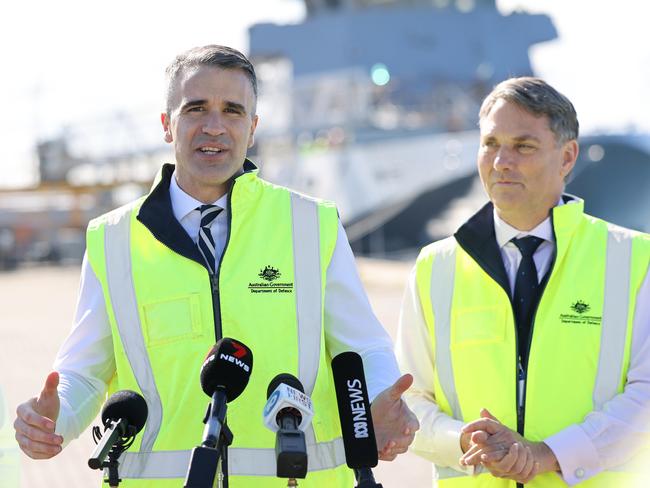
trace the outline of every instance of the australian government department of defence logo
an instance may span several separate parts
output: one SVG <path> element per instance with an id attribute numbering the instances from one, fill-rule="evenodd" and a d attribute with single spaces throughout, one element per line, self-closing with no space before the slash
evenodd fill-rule
<path id="1" fill-rule="evenodd" d="M 261 280 L 253 282 L 250 282 L 248 287 L 251 293 L 293 293 L 293 282 L 289 282 L 282 280 L 282 273 L 278 268 L 268 265 L 259 270 L 257 277 Z"/>
<path id="2" fill-rule="evenodd" d="M 583 300 L 578 300 L 570 304 L 569 308 L 570 312 L 565 314 L 560 314 L 560 322 L 567 325 L 601 325 L 602 316 L 598 316 L 591 313 L 591 306 Z"/>

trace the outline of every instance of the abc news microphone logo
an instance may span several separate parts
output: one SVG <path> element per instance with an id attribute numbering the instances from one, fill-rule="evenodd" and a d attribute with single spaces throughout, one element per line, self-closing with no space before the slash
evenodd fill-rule
<path id="1" fill-rule="evenodd" d="M 368 420 L 365 403 L 363 398 L 362 383 L 360 379 L 347 380 L 348 399 L 349 399 L 354 429 L 354 437 L 358 439 L 369 437 L 368 428 Z"/>

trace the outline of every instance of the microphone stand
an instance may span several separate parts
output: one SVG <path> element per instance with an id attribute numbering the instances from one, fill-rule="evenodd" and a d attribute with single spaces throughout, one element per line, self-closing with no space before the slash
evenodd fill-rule
<path id="1" fill-rule="evenodd" d="M 193 449 L 185 481 L 184 488 L 212 488 L 216 477 L 218 487 L 228 488 L 227 447 L 231 445 L 233 440 L 233 434 L 227 425 L 225 417 L 226 403 L 224 402 L 220 411 L 212 411 L 213 403 L 209 404 L 203 421 L 206 425 L 210 417 L 223 418 L 223 423 L 219 422 L 220 426 L 218 437 L 215 437 L 214 433 L 209 433 L 200 445 Z"/>
<path id="2" fill-rule="evenodd" d="M 227 421 L 225 419 L 224 421 L 216 448 L 220 456 L 220 485 L 224 488 L 228 488 L 228 453 L 227 449 L 232 443 L 234 435 L 227 425 Z"/>
<path id="3" fill-rule="evenodd" d="M 362 468 L 360 469 L 354 469 L 355 477 L 357 481 L 357 485 L 356 488 L 383 488 L 382 484 L 376 482 L 373 474 L 371 468 Z"/>
<path id="4" fill-rule="evenodd" d="M 108 468 L 108 479 L 107 481 L 110 488 L 118 487 L 120 482 L 123 481 L 119 477 L 118 471 L 119 463 L 118 461 L 119 457 L 122 453 L 122 451 L 114 447 L 108 454 L 108 461 L 104 461 L 102 464 L 102 468 Z"/>
<path id="5" fill-rule="evenodd" d="M 133 444 L 136 434 L 134 426 L 130 426 L 123 423 L 123 419 L 109 421 L 106 425 L 106 429 L 103 436 L 99 427 L 93 427 L 93 438 L 98 445 L 89 461 L 89 466 L 93 469 L 108 469 L 108 480 L 104 480 L 109 484 L 110 488 L 118 487 L 121 481 L 118 470 L 119 466 L 119 456 Z M 110 451 L 106 452 L 110 445 Z M 103 459 L 107 457 L 108 460 Z"/>

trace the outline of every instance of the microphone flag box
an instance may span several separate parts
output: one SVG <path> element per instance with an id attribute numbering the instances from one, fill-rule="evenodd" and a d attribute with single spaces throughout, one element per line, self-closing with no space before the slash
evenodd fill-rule
<path id="1" fill-rule="evenodd" d="M 279 428 L 276 418 L 279 412 L 284 409 L 291 408 L 296 409 L 300 414 L 301 420 L 298 426 L 300 430 L 304 431 L 311 421 L 313 417 L 313 406 L 310 397 L 296 389 L 283 383 L 281 383 L 271 394 L 268 399 L 263 411 L 264 425 L 274 432 L 278 432 Z"/>

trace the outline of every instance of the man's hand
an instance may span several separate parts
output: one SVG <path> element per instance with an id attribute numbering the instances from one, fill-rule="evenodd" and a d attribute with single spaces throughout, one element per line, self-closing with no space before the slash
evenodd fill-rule
<path id="1" fill-rule="evenodd" d="M 57 389 L 59 381 L 59 376 L 57 372 L 51 372 L 47 377 L 43 388 L 39 396 L 30 399 L 17 407 L 17 417 L 14 423 L 14 427 L 16 432 L 15 437 L 21 449 L 30 457 L 34 459 L 48 459 L 58 454 L 62 449 L 63 438 L 55 433 L 55 422 L 58 417 L 60 405 Z"/>
<path id="2" fill-rule="evenodd" d="M 401 397 L 404 392 L 413 384 L 413 377 L 409 374 L 405 374 L 396 381 L 393 385 L 382 392 L 375 398 L 371 405 L 371 411 L 380 459 L 386 461 L 392 461 L 400 454 L 406 452 L 409 446 L 413 441 L 416 432 L 419 428 L 419 422 Z"/>
<path id="3" fill-rule="evenodd" d="M 503 425 L 484 408 L 481 412 L 481 419 L 472 422 L 462 427 L 461 442 L 469 436 L 467 450 L 460 460 L 460 464 L 469 465 L 483 464 L 494 476 L 512 479 L 520 483 L 526 483 L 533 479 L 537 474 L 549 471 L 559 471 L 559 466 L 553 453 L 544 442 L 530 442 L 514 431 Z"/>

